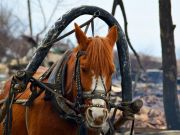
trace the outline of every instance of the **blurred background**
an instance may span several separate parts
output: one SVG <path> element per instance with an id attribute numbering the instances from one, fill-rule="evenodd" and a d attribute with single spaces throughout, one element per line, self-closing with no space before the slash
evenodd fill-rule
<path id="1" fill-rule="evenodd" d="M 162 44 L 162 28 L 160 25 L 160 17 L 161 13 L 160 8 L 161 4 L 161 0 L 157 1 L 153 0 L 140 0 L 136 1 L 128 0 L 123 0 L 128 24 L 128 30 L 129 38 L 133 47 L 137 53 L 143 68 L 143 70 L 139 65 L 137 58 L 134 54 L 131 49 L 129 49 L 132 75 L 133 89 L 133 99 L 140 98 L 144 101 L 144 106 L 141 111 L 136 117 L 135 127 L 141 129 L 141 128 L 152 129 L 156 131 L 170 129 L 180 129 L 180 127 L 171 125 L 171 121 L 168 121 L 168 116 L 165 116 L 164 108 L 163 97 L 163 92 L 169 91 L 164 89 L 166 85 L 164 85 L 166 78 L 163 83 L 163 72 L 165 69 L 166 57 L 171 57 L 172 55 L 176 63 L 175 82 L 174 80 L 176 86 L 171 90 L 174 96 L 177 97 L 177 101 L 180 101 L 180 37 L 179 39 L 180 31 L 180 18 L 178 13 L 180 12 L 180 0 L 171 0 L 171 15 L 173 22 L 176 26 L 174 30 L 174 42 L 172 46 L 170 46 L 171 50 L 169 54 L 161 55 L 163 54 L 162 47 L 168 48 Z M 46 0 L 0 0 L 0 91 L 2 91 L 4 82 L 18 70 L 24 69 L 32 57 L 40 42 L 53 24 L 65 13 L 75 7 L 86 5 L 97 6 L 102 8 L 111 13 L 113 8 L 113 3 L 118 0 L 60 0 L 53 0 L 50 2 Z M 65 50 L 70 49 L 76 46 L 76 40 L 73 34 L 56 43 L 47 56 L 42 65 L 49 67 L 53 63 L 60 59 Z M 120 99 L 116 97 L 116 93 L 121 93 L 121 79 L 117 53 L 116 48 L 114 48 L 114 61 L 116 65 L 116 72 L 113 77 L 113 83 L 114 99 L 117 103 Z M 105 36 L 107 32 L 108 28 L 106 24 L 100 20 L 95 19 L 95 35 Z M 118 5 L 115 11 L 115 16 L 124 31 L 124 21 L 121 9 Z M 80 25 L 89 19 L 91 16 L 83 16 L 74 21 Z M 61 33 L 66 33 L 74 28 L 73 22 Z M 175 108 L 175 113 L 179 112 L 179 103 L 175 103 Z M 92 36 L 91 31 L 88 31 L 87 35 Z M 170 60 L 169 66 L 175 64 Z M 124 126 L 129 127 L 129 122 Z M 176 125 L 180 123 L 178 119 Z M 164 59 L 164 64 L 161 63 Z M 172 106 L 166 110 L 171 109 Z M 168 99 L 171 100 L 172 96 Z"/>

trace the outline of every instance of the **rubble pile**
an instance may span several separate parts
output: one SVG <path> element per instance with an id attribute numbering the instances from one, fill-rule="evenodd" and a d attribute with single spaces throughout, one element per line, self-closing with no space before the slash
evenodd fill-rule
<path id="1" fill-rule="evenodd" d="M 140 112 L 136 115 L 135 116 L 135 128 L 141 128 L 160 129 L 166 129 L 166 124 L 164 111 L 163 100 L 162 87 L 158 85 L 150 84 L 152 85 L 142 84 L 138 84 L 134 93 L 134 100 L 137 99 L 137 98 L 142 100 L 143 102 L 143 106 Z M 131 123 L 133 122 L 129 121 L 122 127 L 129 128 L 131 128 Z M 116 119 L 117 118 L 121 115 L 122 115 L 120 111 L 119 113 L 118 111 Z M 115 97 L 118 98 L 120 97 Z"/>
<path id="2" fill-rule="evenodd" d="M 161 129 L 166 129 L 166 124 L 165 120 L 164 111 L 162 109 L 164 108 L 159 107 L 161 108 L 155 108 L 144 105 L 139 113 L 139 115 L 138 113 L 135 117 L 136 121 L 135 119 L 135 127 L 140 128 L 146 128 Z"/>
<path id="3" fill-rule="evenodd" d="M 136 91 L 137 93 L 137 97 L 135 98 L 141 98 L 143 102 L 143 106 L 140 112 L 135 116 L 136 120 L 135 123 L 135 127 L 140 128 L 145 128 L 162 129 L 166 129 L 166 124 L 164 110 L 163 102 L 162 91 L 162 84 L 161 86 L 157 85 L 154 85 L 150 84 L 152 85 L 147 85 L 144 87 L 146 88 L 138 86 Z M 138 97 L 138 92 L 140 93 L 144 93 L 143 95 L 139 96 Z"/>

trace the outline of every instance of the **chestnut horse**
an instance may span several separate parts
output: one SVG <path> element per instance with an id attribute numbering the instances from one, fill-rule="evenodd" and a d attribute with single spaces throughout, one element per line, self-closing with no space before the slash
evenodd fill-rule
<path id="1" fill-rule="evenodd" d="M 101 93 L 108 93 L 111 89 L 112 74 L 115 70 L 113 59 L 113 48 L 116 41 L 118 37 L 117 32 L 117 27 L 115 26 L 111 27 L 106 37 L 98 37 L 100 36 L 92 37 L 87 37 L 77 24 L 75 24 L 75 32 L 76 38 L 78 42 L 78 46 L 72 50 L 72 52 L 67 63 L 67 68 L 65 76 L 65 98 L 74 103 L 77 97 L 78 89 L 75 81 L 72 76 L 75 74 L 74 68 L 75 62 L 77 58 L 77 52 L 82 51 L 85 53 L 79 58 L 80 66 L 80 74 L 82 91 L 85 93 L 92 93 L 97 90 Z M 53 107 L 51 100 L 44 100 L 45 92 L 42 92 L 33 102 L 33 103 L 30 107 L 26 107 L 22 105 L 18 104 L 12 104 L 12 129 L 11 131 L 12 135 L 58 135 L 56 134 L 65 135 L 74 135 L 79 134 L 79 125 L 75 122 L 59 117 L 58 111 Z M 81 109 L 85 122 L 87 133 L 95 135 L 100 133 L 102 127 L 107 121 L 109 112 L 108 108 L 107 103 L 103 98 L 94 97 L 92 98 L 83 99 L 83 105 L 87 106 L 83 109 Z M 32 92 L 27 88 L 24 92 L 17 95 L 18 99 L 27 99 Z M 10 80 L 5 84 L 4 91 L 0 97 L 1 99 L 6 97 L 10 88 Z M 41 66 L 34 75 L 34 79 L 40 77 L 47 69 Z M 1 122 L 0 131 L 2 135 L 3 125 Z M 45 79 L 44 82 L 46 82 L 49 80 Z"/>

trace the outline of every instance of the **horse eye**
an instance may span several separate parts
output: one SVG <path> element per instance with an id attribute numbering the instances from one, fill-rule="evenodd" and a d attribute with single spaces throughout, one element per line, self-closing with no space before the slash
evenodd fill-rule
<path id="1" fill-rule="evenodd" d="M 83 72 L 88 72 L 89 71 L 88 68 L 83 68 L 85 67 L 81 68 Z"/>

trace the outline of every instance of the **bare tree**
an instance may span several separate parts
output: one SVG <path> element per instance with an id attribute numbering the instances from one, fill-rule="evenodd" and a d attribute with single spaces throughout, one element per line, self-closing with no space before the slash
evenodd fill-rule
<path id="1" fill-rule="evenodd" d="M 176 83 L 177 77 L 177 72 L 176 57 L 175 52 L 174 33 L 175 25 L 173 25 L 171 13 L 171 0 L 159 0 L 159 6 L 160 26 L 160 34 L 161 38 L 162 54 L 163 77 L 163 96 L 164 108 L 166 117 L 167 125 L 168 129 L 180 129 L 180 109 L 177 94 L 177 87 Z"/>
<path id="2" fill-rule="evenodd" d="M 43 7 L 41 3 L 41 0 L 38 0 L 40 11 L 41 9 L 42 18 L 43 16 L 44 25 L 42 29 L 36 36 L 36 40 L 38 40 L 39 36 L 44 33 L 52 20 L 52 19 L 54 15 L 57 10 L 57 9 L 59 5 L 61 1 L 62 3 L 62 0 L 57 0 L 53 9 L 49 18 L 47 19 L 45 15 Z"/>
<path id="3" fill-rule="evenodd" d="M 32 24 L 33 22 L 32 17 L 32 13 L 33 11 L 31 9 L 31 0 L 27 0 L 28 12 L 29 27 L 30 31 L 30 36 L 26 35 L 23 35 L 23 39 L 25 37 L 28 37 L 29 40 L 31 37 L 31 41 L 34 40 L 35 43 L 36 41 L 36 45 L 37 44 L 39 40 L 39 36 L 45 32 L 49 25 L 52 20 L 52 19 L 54 15 L 57 10 L 57 9 L 59 5 L 61 1 L 62 3 L 62 0 L 57 0 L 53 9 L 52 10 L 50 17 L 48 18 L 45 16 L 44 9 L 42 5 L 41 0 L 38 0 L 38 6 L 39 6 L 42 17 L 44 24 L 43 28 L 41 28 L 43 29 L 39 31 L 36 35 L 33 35 L 33 30 Z M 33 40 L 33 36 L 36 38 L 34 39 Z M 27 38 L 25 38 L 26 41 Z M 27 40 L 28 42 L 30 41 L 28 40 Z"/>
<path id="4" fill-rule="evenodd" d="M 128 32 L 128 24 L 125 10 L 123 2 L 123 0 L 114 0 L 112 10 L 112 15 L 114 16 L 115 15 L 116 7 L 119 5 L 121 9 L 124 20 L 124 28 L 127 41 L 130 48 L 134 54 L 137 60 L 139 68 L 143 70 L 144 72 L 144 68 L 140 60 L 140 58 L 138 54 L 132 45 L 130 41 L 129 35 Z"/>
<path id="5" fill-rule="evenodd" d="M 31 5 L 30 0 L 27 0 L 28 13 L 28 17 L 29 23 L 30 32 L 31 38 L 33 34 L 32 23 L 31 10 Z"/>
<path id="6" fill-rule="evenodd" d="M 19 31 L 23 30 L 24 25 L 22 25 L 22 23 L 18 17 L 14 15 L 13 16 L 12 10 L 10 10 L 3 6 L 1 2 L 0 22 L 0 52 L 0 56 L 1 58 L 5 56 L 10 55 L 7 57 L 13 57 L 17 56 L 13 54 L 20 54 L 21 56 L 21 52 L 17 52 L 15 50 L 19 51 L 21 49 L 17 49 L 15 48 L 20 48 L 21 42 L 20 43 L 20 39 L 16 38 L 13 34 L 17 34 L 14 32 L 21 32 Z M 7 54 L 8 50 L 10 52 L 15 52 L 17 53 L 11 53 Z M 18 41 L 18 44 L 15 44 L 16 41 Z M 26 47 L 24 46 L 21 47 L 23 49 Z M 22 52 L 24 52 L 23 50 Z"/>

